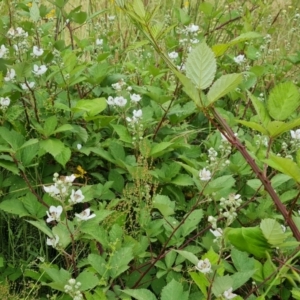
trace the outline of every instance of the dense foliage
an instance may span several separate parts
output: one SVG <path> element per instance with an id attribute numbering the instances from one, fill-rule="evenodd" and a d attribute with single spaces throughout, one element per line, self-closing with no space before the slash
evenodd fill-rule
<path id="1" fill-rule="evenodd" d="M 63 0 L 43 1 L 2 1 L 3 16 L 0 21 L 0 153 L 0 225 L 1 231 L 0 266 L 0 299 L 12 299 L 111 300 L 115 299 L 162 300 L 237 299 L 300 299 L 299 254 L 300 228 L 299 204 L 300 162 L 300 95 L 297 75 L 300 56 L 297 37 L 300 29 L 300 14 L 293 2 L 280 9 L 262 1 L 246 1 L 242 5 L 236 1 L 201 1 L 177 3 L 135 0 L 114 0 L 106 8 L 91 4 L 77 7 Z"/>

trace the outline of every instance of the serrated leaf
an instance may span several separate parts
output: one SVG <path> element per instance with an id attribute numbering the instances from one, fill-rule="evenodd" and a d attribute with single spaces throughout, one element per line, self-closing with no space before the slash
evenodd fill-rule
<path id="1" fill-rule="evenodd" d="M 207 101 L 208 99 L 207 105 L 210 105 L 233 90 L 241 83 L 243 78 L 241 74 L 226 74 L 217 79 L 213 84 L 210 89 L 207 95 Z"/>
<path id="2" fill-rule="evenodd" d="M 212 46 L 212 50 L 214 53 L 216 57 L 222 56 L 227 50 L 230 46 L 230 44 L 216 44 Z"/>
<path id="3" fill-rule="evenodd" d="M 269 131 L 269 135 L 274 138 L 282 134 L 283 133 L 292 129 L 299 126 L 300 124 L 300 118 L 299 118 L 297 119 L 296 119 L 287 123 L 279 121 L 275 121 L 269 122 L 267 126 L 267 130 Z"/>
<path id="4" fill-rule="evenodd" d="M 141 300 L 157 300 L 156 296 L 150 291 L 146 289 L 125 289 L 127 290 L 122 290 L 122 292 L 134 298 L 134 299 Z"/>
<path id="5" fill-rule="evenodd" d="M 264 160 L 265 163 L 277 170 L 289 176 L 295 180 L 296 182 L 300 182 L 300 170 L 299 166 L 295 162 L 290 159 L 277 156 L 273 154 L 269 154 L 269 159 Z"/>
<path id="6" fill-rule="evenodd" d="M 142 18 L 144 18 L 146 14 L 143 2 L 140 0 L 134 0 L 133 5 L 133 9 L 134 11 L 137 15 L 138 16 Z"/>
<path id="7" fill-rule="evenodd" d="M 128 130 L 125 126 L 117 124 L 111 124 L 111 125 L 118 135 L 121 141 L 123 141 L 127 143 L 132 143 L 132 138 Z"/>
<path id="8" fill-rule="evenodd" d="M 282 121 L 286 119 L 299 107 L 300 103 L 300 95 L 296 86 L 291 82 L 285 82 L 279 84 L 273 88 L 270 94 L 268 99 L 267 104 L 268 111 L 272 118 L 276 120 Z"/>
<path id="9" fill-rule="evenodd" d="M 231 243 L 233 245 L 238 249 L 242 251 L 245 251 L 259 258 L 262 258 L 267 256 L 266 252 L 271 250 L 269 245 L 260 228 L 259 227 L 237 228 L 229 228 L 229 227 L 224 230 L 224 235 Z"/>
<path id="10" fill-rule="evenodd" d="M 92 117 L 95 116 L 104 110 L 107 106 L 107 104 L 105 98 L 96 98 L 94 99 L 89 99 L 81 100 L 77 101 L 76 105 L 72 108 L 72 111 L 77 112 L 83 112 L 84 114 L 84 118 Z"/>
<path id="11" fill-rule="evenodd" d="M 106 272 L 106 263 L 105 259 L 101 256 L 97 254 L 89 254 L 88 259 L 88 261 L 91 265 L 99 274 L 99 275 L 103 276 Z"/>
<path id="12" fill-rule="evenodd" d="M 233 279 L 228 275 L 224 276 L 215 278 L 213 282 L 212 289 L 213 294 L 217 297 L 218 297 L 222 294 L 227 290 L 232 287 L 233 283 Z"/>
<path id="13" fill-rule="evenodd" d="M 205 297 L 207 298 L 207 291 L 210 284 L 210 283 L 207 278 L 205 274 L 198 272 L 199 273 L 191 272 L 190 275 L 194 281 L 200 289 L 204 296 Z"/>
<path id="14" fill-rule="evenodd" d="M 190 176 L 186 174 L 181 174 L 179 175 L 172 180 L 171 183 L 175 184 L 176 185 L 183 186 L 187 186 L 194 185 L 194 182 Z"/>
<path id="15" fill-rule="evenodd" d="M 182 228 L 182 236 L 184 237 L 186 236 L 194 230 L 196 229 L 202 219 L 203 215 L 203 213 L 202 209 L 196 209 L 190 214 L 184 222 L 181 228 Z"/>
<path id="16" fill-rule="evenodd" d="M 265 135 L 268 135 L 269 137 L 268 131 L 261 125 L 259 123 L 246 121 L 242 120 L 237 120 L 237 122 L 243 124 L 245 126 L 258 131 Z"/>
<path id="17" fill-rule="evenodd" d="M 79 290 L 82 291 L 90 290 L 91 289 L 95 287 L 99 282 L 97 275 L 87 270 L 84 270 L 84 271 L 80 273 L 76 279 L 76 281 L 81 283 Z"/>
<path id="18" fill-rule="evenodd" d="M 129 268 L 129 262 L 134 258 L 132 252 L 132 248 L 130 247 L 123 247 L 125 248 L 121 248 L 113 253 L 111 258 L 110 259 L 110 268 L 109 272 L 111 277 L 114 279 L 118 277 L 118 276 Z"/>
<path id="19" fill-rule="evenodd" d="M 261 34 L 254 32 L 245 32 L 247 33 L 243 33 L 239 36 L 229 42 L 230 45 L 234 45 L 238 43 L 253 39 L 257 38 L 261 38 L 262 36 Z"/>
<path id="20" fill-rule="evenodd" d="M 267 239 L 268 243 L 274 246 L 278 246 L 283 243 L 286 238 L 284 233 L 280 225 L 276 220 L 272 219 L 265 219 L 261 221 L 260 226 L 260 227 L 265 238 Z"/>
<path id="21" fill-rule="evenodd" d="M 188 293 L 184 292 L 183 289 L 183 285 L 173 279 L 162 289 L 161 296 L 161 300 L 187 300 L 188 298 Z"/>
<path id="22" fill-rule="evenodd" d="M 214 79 L 216 72 L 216 60 L 213 51 L 207 46 L 205 42 L 203 42 L 196 47 L 192 51 L 188 56 L 186 64 L 186 73 L 188 78 L 190 78 L 197 88 L 201 90 L 208 88 L 212 83 Z"/>
<path id="23" fill-rule="evenodd" d="M 188 260 L 194 265 L 196 266 L 198 264 L 199 260 L 193 253 L 187 251 L 181 250 L 173 250 L 178 253 L 182 256 Z"/>
<path id="24" fill-rule="evenodd" d="M 165 150 L 172 146 L 174 144 L 171 142 L 162 142 L 158 144 L 153 144 L 153 146 L 150 152 L 150 156 L 155 157 L 162 153 Z"/>
<path id="25" fill-rule="evenodd" d="M 34 1 L 32 1 L 30 9 L 30 17 L 33 22 L 37 22 L 40 18 L 40 13 L 37 3 Z"/>
<path id="26" fill-rule="evenodd" d="M 20 200 L 16 199 L 11 199 L 9 200 L 5 200 L 0 203 L 0 210 L 2 210 L 6 212 L 18 215 L 20 217 L 26 216 L 30 215 L 26 208 L 25 208 L 23 204 Z"/>
<path id="27" fill-rule="evenodd" d="M 254 270 L 255 268 L 255 262 L 254 258 L 250 258 L 248 254 L 245 252 L 237 250 L 239 249 L 233 248 L 231 252 L 231 256 L 234 266 L 239 272 L 246 271 Z"/>
<path id="28" fill-rule="evenodd" d="M 168 196 L 162 195 L 156 195 L 153 200 L 153 208 L 155 208 L 159 210 L 164 217 L 170 216 L 171 215 L 175 213 L 174 208 L 175 210 L 175 202 L 171 201 Z"/>
<path id="29" fill-rule="evenodd" d="M 48 237 L 53 237 L 53 234 L 51 230 L 47 225 L 44 220 L 40 220 L 34 221 L 30 220 L 26 220 L 27 222 L 31 224 L 37 228 L 41 231 L 45 233 Z"/>
<path id="30" fill-rule="evenodd" d="M 257 113 L 262 124 L 265 126 L 270 122 L 270 117 L 266 108 L 263 102 L 259 101 L 254 95 L 249 92 L 247 93 Z"/>
<path id="31" fill-rule="evenodd" d="M 40 141 L 40 148 L 44 149 L 46 152 L 51 154 L 54 158 L 58 155 L 63 151 L 65 147 L 63 143 L 60 140 L 51 138 L 49 139 Z"/>
<path id="32" fill-rule="evenodd" d="M 71 150 L 69 148 L 65 147 L 64 147 L 62 151 L 57 155 L 55 156 L 55 160 L 59 163 L 64 167 L 65 167 L 66 163 L 70 160 L 71 156 Z"/>

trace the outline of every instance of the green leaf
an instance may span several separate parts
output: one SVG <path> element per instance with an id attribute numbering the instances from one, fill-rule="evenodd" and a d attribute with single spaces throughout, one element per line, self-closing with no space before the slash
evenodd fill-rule
<path id="1" fill-rule="evenodd" d="M 60 223 L 57 224 L 57 225 L 52 228 L 52 230 L 53 234 L 58 236 L 59 238 L 59 244 L 61 244 L 61 247 L 65 249 L 72 241 L 71 236 L 71 234 L 68 229 L 64 224 Z M 69 228 L 71 223 L 69 220 Z"/>
<path id="2" fill-rule="evenodd" d="M 140 0 L 134 0 L 133 5 L 133 9 L 137 16 L 142 17 L 140 18 L 144 18 L 146 14 L 143 2 Z"/>
<path id="3" fill-rule="evenodd" d="M 161 296 L 161 300 L 187 300 L 188 298 L 188 292 L 184 292 L 183 289 L 183 285 L 173 279 L 162 289 Z"/>
<path id="4" fill-rule="evenodd" d="M 67 124 L 65 124 L 61 126 L 56 129 L 53 133 L 57 133 L 67 131 L 72 131 L 76 132 L 74 129 L 73 125 Z"/>
<path id="5" fill-rule="evenodd" d="M 209 287 L 210 283 L 207 278 L 205 274 L 201 273 L 198 273 L 193 272 L 189 273 L 192 278 L 196 284 L 200 289 L 206 299 L 207 299 L 207 288 Z"/>
<path id="6" fill-rule="evenodd" d="M 157 300 L 156 296 L 150 291 L 146 289 L 125 289 L 127 290 L 122 290 L 122 292 L 134 298 L 134 299 L 141 300 Z"/>
<path id="7" fill-rule="evenodd" d="M 106 272 L 107 271 L 106 267 L 106 263 L 105 259 L 101 256 L 97 254 L 89 254 L 88 259 L 88 261 L 91 265 L 99 274 L 99 275 L 103 276 Z"/>
<path id="8" fill-rule="evenodd" d="M 174 185 L 185 186 L 189 186 L 194 185 L 194 182 L 190 176 L 186 174 L 179 174 L 176 178 L 171 181 L 171 183 L 176 184 Z M 166 175 L 168 175 L 167 173 Z"/>
<path id="9" fill-rule="evenodd" d="M 190 78 L 197 88 L 201 90 L 208 88 L 212 83 L 214 79 L 216 72 L 216 60 L 213 51 L 207 46 L 205 42 L 203 42 L 196 47 L 192 51 L 188 56 L 186 64 L 186 73 L 188 78 Z"/>
<path id="10" fill-rule="evenodd" d="M 30 8 L 30 17 L 33 22 L 37 22 L 40 18 L 40 13 L 37 3 L 34 1 L 31 2 L 32 6 Z"/>
<path id="11" fill-rule="evenodd" d="M 129 262 L 134 258 L 132 252 L 132 248 L 130 247 L 124 247 L 114 252 L 110 258 L 110 268 L 109 272 L 111 277 L 114 279 L 116 278 L 125 271 L 129 268 Z"/>
<path id="12" fill-rule="evenodd" d="M 155 208 L 159 210 L 164 217 L 170 216 L 171 215 L 175 213 L 174 208 L 175 210 L 175 202 L 171 201 L 168 196 L 162 195 L 156 195 L 153 200 L 153 208 Z"/>
<path id="13" fill-rule="evenodd" d="M 99 284 L 99 280 L 97 276 L 93 273 L 87 270 L 84 270 L 84 271 L 80 273 L 76 279 L 76 281 L 81 283 L 81 285 L 79 289 L 80 291 L 84 291 L 92 289 Z"/>
<path id="14" fill-rule="evenodd" d="M 269 136 L 269 134 L 267 130 L 261 125 L 259 123 L 246 121 L 242 120 L 237 120 L 237 121 L 245 126 L 258 131 L 263 134 Z"/>
<path id="15" fill-rule="evenodd" d="M 263 258 L 267 256 L 266 252 L 271 250 L 269 245 L 260 228 L 259 227 L 237 228 L 231 228 L 227 227 L 224 232 L 224 236 L 230 241 L 233 246 L 242 251 L 245 251 L 259 258 Z"/>
<path id="16" fill-rule="evenodd" d="M 210 105 L 227 94 L 231 91 L 235 89 L 242 81 L 243 78 L 241 74 L 228 74 L 222 76 L 215 81 L 211 87 L 207 95 L 207 101 L 208 99 L 207 105 Z"/>
<path id="17" fill-rule="evenodd" d="M 26 216 L 30 215 L 27 210 L 24 206 L 22 202 L 18 199 L 8 199 L 10 200 L 5 200 L 0 203 L 0 209 L 4 211 L 9 213 L 18 215 L 20 217 Z"/>
<path id="18" fill-rule="evenodd" d="M 252 270 L 250 270 L 241 272 L 237 272 L 231 276 L 229 277 L 231 277 L 233 281 L 232 286 L 233 290 L 235 290 L 239 288 L 247 282 L 252 276 L 256 271 L 256 269 L 254 269 L 254 265 Z"/>
<path id="19" fill-rule="evenodd" d="M 158 156 L 164 151 L 172 146 L 174 144 L 171 142 L 162 142 L 158 144 L 154 144 L 150 152 L 150 156 L 152 157 L 156 157 Z"/>
<path id="20" fill-rule="evenodd" d="M 16 164 L 5 160 L 0 160 L 0 167 L 2 167 L 6 169 L 14 174 L 19 174 L 19 170 L 16 166 Z"/>
<path id="21" fill-rule="evenodd" d="M 14 151 L 18 150 L 25 141 L 25 138 L 19 133 L 13 130 L 8 130 L 8 129 L 4 127 L 0 127 L 0 140 L 2 139 L 6 141 L 12 148 Z"/>
<path id="22" fill-rule="evenodd" d="M 276 156 L 277 155 L 271 154 L 270 153 L 269 158 L 270 159 L 265 159 L 264 162 L 275 169 L 289 176 L 295 180 L 296 182 L 300 182 L 300 170 L 299 166 L 295 162 L 290 159 Z"/>
<path id="23" fill-rule="evenodd" d="M 47 118 L 44 124 L 44 133 L 47 137 L 53 134 L 55 130 L 55 129 L 57 126 L 58 121 L 56 116 L 52 116 L 48 118 Z"/>
<path id="24" fill-rule="evenodd" d="M 111 124 L 111 125 L 116 132 L 120 138 L 120 140 L 125 142 L 128 143 L 132 144 L 132 138 L 128 130 L 125 126 L 117 124 Z"/>
<path id="25" fill-rule="evenodd" d="M 300 95 L 296 86 L 291 82 L 285 82 L 280 84 L 279 84 L 273 88 L 270 94 L 268 99 L 267 104 L 268 111 L 272 118 L 276 120 L 284 120 L 290 117 L 293 112 L 299 107 L 300 103 Z"/>
<path id="26" fill-rule="evenodd" d="M 198 226 L 203 217 L 203 213 L 202 209 L 196 209 L 190 214 L 184 222 L 182 226 L 181 225 L 182 231 L 182 236 L 185 237 L 190 233 L 195 230 Z"/>
<path id="27" fill-rule="evenodd" d="M 38 139 L 31 139 L 27 141 L 19 148 L 20 149 L 18 150 L 23 149 L 30 146 L 37 144 L 39 141 Z M 1 152 L 1 148 L 0 150 Z"/>
<path id="28" fill-rule="evenodd" d="M 267 129 L 269 131 L 269 135 L 274 138 L 280 135 L 285 132 L 290 130 L 300 125 L 300 118 L 298 118 L 288 123 L 277 121 L 273 121 L 269 123 L 268 122 Z"/>
<path id="29" fill-rule="evenodd" d="M 193 253 L 187 251 L 181 250 L 173 250 L 178 253 L 189 261 L 195 266 L 198 264 L 199 260 Z"/>
<path id="30" fill-rule="evenodd" d="M 276 220 L 272 219 L 265 219 L 261 221 L 260 226 L 260 227 L 265 238 L 267 239 L 268 243 L 276 247 L 283 243 L 286 238 L 284 233 L 280 225 Z"/>
<path id="31" fill-rule="evenodd" d="M 26 221 L 34 226 L 46 234 L 47 236 L 52 238 L 53 236 L 53 234 L 51 230 L 47 225 L 44 220 L 40 220 L 34 221 L 30 220 L 26 220 Z"/>
<path id="32" fill-rule="evenodd" d="M 222 56 L 227 50 L 230 46 L 230 44 L 216 44 L 212 46 L 212 50 L 214 53 L 216 57 Z"/>
<path id="33" fill-rule="evenodd" d="M 234 45 L 238 43 L 253 39 L 260 38 L 262 37 L 262 35 L 258 33 L 254 32 L 245 32 L 247 33 L 243 33 L 229 42 L 232 45 Z"/>
<path id="34" fill-rule="evenodd" d="M 249 92 L 247 93 L 255 109 L 257 114 L 258 114 L 260 120 L 264 127 L 270 122 L 270 117 L 266 108 L 263 102 L 259 100 L 253 95 Z"/>
<path id="35" fill-rule="evenodd" d="M 86 21 L 87 17 L 87 13 L 82 11 L 80 11 L 78 12 L 72 13 L 70 17 L 75 23 L 82 24 Z"/>
<path id="36" fill-rule="evenodd" d="M 215 278 L 213 282 L 212 289 L 213 294 L 217 297 L 218 297 L 222 294 L 227 290 L 232 287 L 233 283 L 233 279 L 228 275 L 224 276 Z"/>
<path id="37" fill-rule="evenodd" d="M 64 147 L 62 151 L 63 152 L 61 152 L 57 155 L 55 156 L 55 160 L 59 163 L 64 167 L 65 167 L 66 163 L 70 160 L 71 156 L 71 150 L 69 148 L 65 147 Z"/>
<path id="38" fill-rule="evenodd" d="M 40 148 L 44 149 L 46 152 L 51 154 L 54 158 L 58 155 L 63 151 L 65 147 L 63 143 L 60 140 L 51 138 L 49 139 L 40 141 Z"/>
<path id="39" fill-rule="evenodd" d="M 42 205 L 32 193 L 28 193 L 25 197 L 21 198 L 21 200 L 24 206 L 30 214 L 30 215 L 34 217 L 41 218 L 45 216 L 46 214 L 46 207 Z"/>
<path id="40" fill-rule="evenodd" d="M 77 101 L 76 105 L 72 109 L 73 112 L 83 112 L 84 114 L 84 118 L 95 116 L 104 110 L 107 106 L 107 104 L 105 98 L 96 98 L 94 99 L 89 99 L 81 100 Z"/>
<path id="41" fill-rule="evenodd" d="M 239 251 L 238 249 L 234 248 L 233 248 L 231 252 L 231 256 L 233 263 L 235 267 L 239 272 L 246 271 L 251 271 L 255 269 L 255 262 L 254 258 L 249 258 L 249 255 L 245 252 Z"/>

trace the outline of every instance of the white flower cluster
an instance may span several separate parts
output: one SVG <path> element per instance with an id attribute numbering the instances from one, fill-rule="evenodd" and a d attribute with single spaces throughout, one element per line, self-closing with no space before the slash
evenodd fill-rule
<path id="1" fill-rule="evenodd" d="M 10 98 L 8 97 L 0 97 L 0 109 L 3 110 L 3 111 L 7 109 L 10 104 Z"/>
<path id="2" fill-rule="evenodd" d="M 5 78 L 4 76 L 4 81 L 7 82 L 13 81 L 16 75 L 16 74 L 15 70 L 11 68 L 12 69 L 8 69 Z"/>
<path id="3" fill-rule="evenodd" d="M 24 29 L 20 27 L 15 28 L 17 29 L 11 28 L 9 29 L 7 33 L 7 37 L 10 38 L 26 38 L 28 37 L 28 33 L 24 31 Z"/>
<path id="4" fill-rule="evenodd" d="M 8 50 L 4 45 L 1 45 L 0 50 L 0 58 L 5 58 L 6 54 L 7 54 Z"/>
<path id="5" fill-rule="evenodd" d="M 109 96 L 106 102 L 107 102 L 108 105 L 111 106 L 124 107 L 127 103 L 127 99 L 122 96 L 119 96 L 115 97 Z"/>
<path id="6" fill-rule="evenodd" d="M 122 79 L 117 82 L 111 85 L 113 89 L 117 90 L 118 91 L 122 90 L 123 87 L 126 86 L 126 82 Z"/>
<path id="7" fill-rule="evenodd" d="M 140 109 L 138 110 L 133 110 L 133 114 L 132 118 L 128 117 L 125 119 L 129 122 L 133 124 L 138 123 L 142 118 L 142 110 Z"/>
<path id="8" fill-rule="evenodd" d="M 75 281 L 77 280 L 72 278 L 68 280 L 68 284 L 65 285 L 64 288 L 65 293 L 68 293 L 72 298 L 73 296 L 73 300 L 81 300 L 84 298 L 79 290 L 81 283 L 77 281 Z"/>
<path id="9" fill-rule="evenodd" d="M 46 65 L 42 65 L 38 66 L 39 65 L 34 64 L 33 69 L 33 71 L 32 71 L 34 75 L 39 76 L 43 75 L 47 70 L 48 69 Z"/>
<path id="10" fill-rule="evenodd" d="M 238 207 L 242 204 L 242 199 L 239 197 L 242 197 L 238 194 L 230 194 L 228 197 L 228 199 L 223 198 L 223 196 L 220 200 L 220 206 L 222 207 L 221 212 L 222 216 L 226 218 L 227 220 L 227 225 L 231 224 L 233 222 L 237 215 L 236 211 Z"/>
<path id="11" fill-rule="evenodd" d="M 300 129 L 299 129 L 295 130 L 296 131 L 292 130 L 290 131 L 291 135 L 291 138 L 295 140 L 300 140 Z"/>

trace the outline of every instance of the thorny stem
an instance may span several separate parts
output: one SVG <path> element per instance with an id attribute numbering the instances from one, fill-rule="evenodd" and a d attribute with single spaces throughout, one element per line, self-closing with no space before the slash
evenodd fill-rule
<path id="1" fill-rule="evenodd" d="M 268 178 L 260 169 L 253 158 L 250 155 L 243 144 L 237 139 L 232 130 L 227 123 L 219 114 L 213 107 L 211 111 L 215 119 L 221 126 L 225 133 L 228 140 L 243 156 L 256 175 L 262 183 L 265 189 L 268 193 L 272 199 L 277 209 L 282 215 L 297 241 L 300 241 L 300 234 L 299 230 L 291 217 L 288 212 L 286 208 L 280 200 L 278 196 L 272 186 Z"/>

